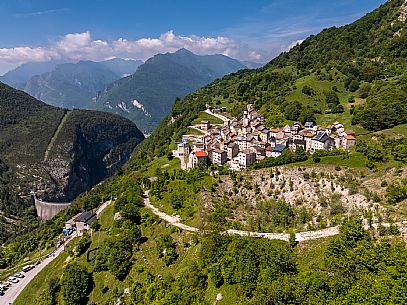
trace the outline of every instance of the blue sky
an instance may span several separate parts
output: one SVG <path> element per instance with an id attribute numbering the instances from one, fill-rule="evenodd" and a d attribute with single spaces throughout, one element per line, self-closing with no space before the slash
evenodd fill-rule
<path id="1" fill-rule="evenodd" d="M 157 53 L 174 51 L 180 47 L 185 47 L 198 54 L 207 54 L 222 53 L 243 60 L 265 62 L 288 48 L 294 43 L 319 32 L 323 28 L 341 25 L 352 22 L 386 1 L 382 0 L 338 0 L 334 1 L 320 0 L 214 0 L 197 1 L 171 0 L 165 1 L 109 0 L 0 0 L 0 73 L 27 61 L 42 61 L 52 59 L 64 59 L 75 60 L 86 59 L 99 60 L 116 56 L 141 59 L 145 59 Z"/>

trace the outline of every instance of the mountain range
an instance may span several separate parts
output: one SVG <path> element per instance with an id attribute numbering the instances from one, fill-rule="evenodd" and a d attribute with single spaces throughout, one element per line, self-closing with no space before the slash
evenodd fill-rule
<path id="1" fill-rule="evenodd" d="M 158 123 L 165 117 L 176 98 L 182 98 L 210 82 L 227 74 L 249 67 L 258 67 L 262 64 L 247 62 L 243 64 L 238 61 L 222 55 L 215 55 L 199 56 L 185 49 L 181 49 L 174 53 L 159 54 L 148 60 L 144 64 L 138 60 L 126 60 L 117 58 L 100 62 L 86 61 L 80 61 L 76 63 L 60 63 L 56 62 L 34 63 L 25 64 L 7 73 L 0 79 L 12 86 L 22 90 L 50 105 L 68 108 L 92 109 L 116 113 L 128 118 L 134 122 L 146 133 L 150 133 Z"/>
<path id="2" fill-rule="evenodd" d="M 95 96 L 97 92 L 104 89 L 107 84 L 109 84 L 125 75 L 132 74 L 142 62 L 141 61 L 127 60 L 117 58 L 102 62 L 84 61 L 80 61 L 77 63 L 66 63 L 56 65 L 51 71 L 30 77 L 24 84 L 19 86 L 18 88 L 43 101 L 51 105 L 69 108 L 86 108 L 87 103 Z"/>
<path id="3" fill-rule="evenodd" d="M 22 88 L 29 79 L 34 76 L 43 74 L 52 70 L 59 64 L 65 63 L 64 61 L 52 60 L 54 61 L 38 62 L 31 62 L 25 63 L 9 71 L 2 76 L 0 76 L 0 81 L 11 86 L 15 88 Z"/>
<path id="4" fill-rule="evenodd" d="M 238 61 L 223 55 L 215 55 L 199 56 L 185 49 L 181 49 L 174 53 L 158 54 L 148 60 L 132 75 L 115 82 L 99 93 L 91 105 L 94 109 L 118 113 L 132 120 L 146 133 L 150 133 L 157 124 L 167 115 L 175 99 L 183 97 L 216 79 L 233 72 L 247 68 Z"/>

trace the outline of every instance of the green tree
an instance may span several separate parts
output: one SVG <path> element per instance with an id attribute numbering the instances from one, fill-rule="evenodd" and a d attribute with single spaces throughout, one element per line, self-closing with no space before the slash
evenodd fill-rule
<path id="1" fill-rule="evenodd" d="M 76 252 L 77 256 L 81 256 L 80 255 L 85 253 L 90 246 L 91 244 L 91 240 L 90 238 L 87 234 L 82 237 L 81 237 L 76 246 Z"/>
<path id="2" fill-rule="evenodd" d="M 301 103 L 297 102 L 293 102 L 295 103 L 289 103 L 289 104 L 285 106 L 284 114 L 285 114 L 286 119 L 296 121 L 300 116 L 302 111 L 302 107 Z"/>
<path id="3" fill-rule="evenodd" d="M 400 202 L 407 198 L 407 180 L 403 180 L 402 183 L 398 182 L 394 182 L 388 185 L 386 189 L 386 194 L 385 196 L 390 203 L 395 204 Z"/>
<path id="4" fill-rule="evenodd" d="M 371 84 L 367 83 L 363 83 L 360 87 L 358 91 L 359 91 L 359 97 L 362 98 L 367 98 L 370 92 L 372 87 Z"/>
<path id="5" fill-rule="evenodd" d="M 392 153 L 394 157 L 395 160 L 400 161 L 407 162 L 407 144 L 400 144 L 398 145 L 397 145 L 393 148 Z"/>
<path id="6" fill-rule="evenodd" d="M 302 93 L 306 95 L 309 95 L 310 96 L 314 94 L 314 90 L 309 86 L 308 85 L 304 85 L 302 89 Z"/>
<path id="7" fill-rule="evenodd" d="M 316 122 L 315 111 L 311 108 L 308 107 L 304 109 L 303 110 L 300 115 L 298 119 L 300 122 L 304 123 L 308 121 L 315 122 Z"/>
<path id="8" fill-rule="evenodd" d="M 405 107 L 405 102 L 407 99 L 407 92 L 403 90 L 400 86 L 388 84 L 371 92 L 365 104 L 356 108 L 352 121 L 353 124 L 359 124 L 368 130 L 375 131 L 393 127 L 397 125 L 407 123 L 407 107 Z"/>
<path id="9" fill-rule="evenodd" d="M 96 220 L 92 222 L 90 226 L 92 230 L 93 229 L 95 231 L 99 231 L 101 227 L 101 225 L 98 219 L 96 219 Z"/>
<path id="10" fill-rule="evenodd" d="M 85 267 L 84 267 L 74 262 L 69 264 L 65 267 L 61 281 L 61 286 L 62 296 L 65 304 L 70 305 L 75 305 L 86 304 L 88 295 L 92 286 L 92 280 L 91 276 Z"/>
<path id="11" fill-rule="evenodd" d="M 128 220 L 134 224 L 140 224 L 141 218 L 140 213 L 140 209 L 135 204 L 131 203 L 127 203 L 123 208 L 120 214 L 124 219 Z"/>
<path id="12" fill-rule="evenodd" d="M 336 105 L 339 104 L 339 98 L 336 92 L 332 90 L 329 90 L 324 92 L 325 98 L 327 104 L 332 104 Z"/>
<path id="13" fill-rule="evenodd" d="M 114 239 L 110 239 L 107 244 L 107 249 L 109 249 L 108 254 L 107 260 L 107 264 L 108 268 L 117 279 L 122 280 L 127 276 L 129 269 L 131 265 L 132 247 L 130 242 L 127 238 L 119 236 L 119 237 Z"/>

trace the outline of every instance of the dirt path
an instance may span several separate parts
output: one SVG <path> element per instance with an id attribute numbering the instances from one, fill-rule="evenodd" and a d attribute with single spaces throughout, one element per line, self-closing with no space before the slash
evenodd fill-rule
<path id="1" fill-rule="evenodd" d="M 144 203 L 146 207 L 150 209 L 153 213 L 162 219 L 170 223 L 175 226 L 190 232 L 198 232 L 201 231 L 197 228 L 186 225 L 181 223 L 179 216 L 171 216 L 165 213 L 160 211 L 150 203 L 149 195 L 149 191 L 144 192 Z M 311 240 L 333 236 L 339 234 L 339 226 L 335 226 L 320 230 L 300 232 L 295 234 L 295 240 L 299 242 Z M 267 233 L 247 231 L 229 229 L 223 233 L 225 234 L 259 238 L 265 238 L 273 240 L 279 240 L 288 241 L 291 235 L 287 233 Z M 407 221 L 402 221 L 404 222 L 395 223 L 400 229 L 404 234 L 404 229 L 407 225 Z M 387 228 L 391 225 L 387 223 L 381 224 Z M 373 227 L 377 229 L 378 224 L 373 224 Z M 365 229 L 368 229 L 368 225 L 364 225 Z"/>
<path id="2" fill-rule="evenodd" d="M 150 191 L 147 191 L 143 194 L 145 194 L 144 202 L 145 206 L 149 209 L 156 215 L 160 218 L 170 223 L 175 226 L 187 231 L 194 232 L 199 232 L 198 228 L 193 227 L 180 223 L 180 217 L 178 216 L 171 216 L 165 213 L 160 211 L 150 203 L 150 200 L 148 195 Z"/>
<path id="3" fill-rule="evenodd" d="M 62 118 L 56 130 L 49 143 L 45 152 L 43 161 L 47 161 L 48 159 L 49 154 L 55 142 L 59 135 L 59 134 L 67 120 L 71 112 L 72 111 L 67 111 Z"/>
<path id="4" fill-rule="evenodd" d="M 228 120 L 230 120 L 226 117 L 222 115 L 215 113 L 212 112 L 208 109 L 203 112 L 205 112 L 220 119 L 221 120 L 225 123 L 227 123 Z"/>

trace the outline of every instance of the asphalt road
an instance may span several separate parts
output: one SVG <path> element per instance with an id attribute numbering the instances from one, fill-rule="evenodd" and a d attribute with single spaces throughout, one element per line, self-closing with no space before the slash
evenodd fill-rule
<path id="1" fill-rule="evenodd" d="M 61 253 L 62 253 L 64 249 L 64 245 L 62 245 L 55 251 L 53 255 L 49 256 L 33 269 L 26 273 L 22 272 L 25 276 L 24 278 L 20 279 L 19 283 L 13 284 L 6 290 L 4 295 L 0 297 L 0 304 L 6 304 L 13 303 L 18 296 L 22 291 L 35 276 L 57 257 Z M 71 237 L 65 244 L 66 245 L 74 236 Z"/>
<path id="2" fill-rule="evenodd" d="M 5 291 L 5 295 L 0 297 L 0 305 L 6 305 L 15 301 L 18 296 L 33 278 L 64 251 L 64 245 L 68 244 L 68 243 L 77 236 L 75 232 L 71 237 L 65 244 L 60 246 L 53 254 L 45 259 L 38 265 L 33 269 L 26 273 L 22 272 L 25 276 L 24 278 L 20 279 L 19 283 L 13 284 Z M 111 200 L 105 202 L 97 209 L 96 214 L 99 216 L 102 211 L 111 203 Z"/>

